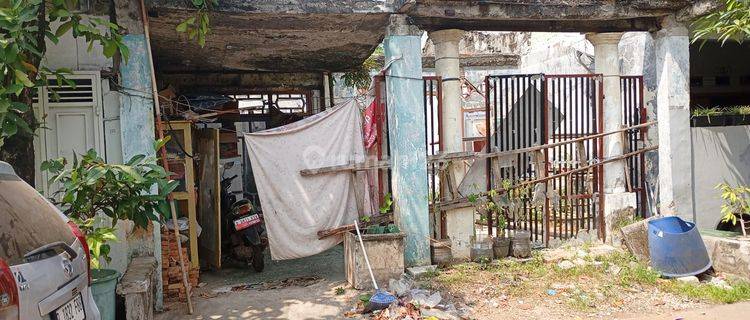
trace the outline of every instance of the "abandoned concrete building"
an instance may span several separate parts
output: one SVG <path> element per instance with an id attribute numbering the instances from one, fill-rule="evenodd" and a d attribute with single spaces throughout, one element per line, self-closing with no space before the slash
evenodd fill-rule
<path id="1" fill-rule="evenodd" d="M 259 202 L 242 134 L 274 128 L 332 109 L 351 100 L 369 96 L 376 106 L 377 150 L 369 164 L 337 163 L 349 169 L 331 172 L 367 172 L 378 187 L 371 197 L 379 203 L 385 194 L 392 194 L 394 222 L 405 235 L 404 262 L 407 267 L 431 264 L 430 239 L 450 239 L 454 257 L 467 259 L 469 245 L 476 236 L 525 229 L 539 245 L 575 236 L 582 229 L 609 239 L 617 214 L 632 207 L 638 216 L 676 215 L 709 229 L 716 229 L 719 216 L 713 186 L 724 179 L 734 183 L 750 183 L 747 126 L 691 129 L 691 106 L 749 103 L 750 65 L 744 57 L 748 44 L 725 48 L 710 43 L 702 52 L 690 43 L 688 24 L 693 18 L 715 8 L 712 1 L 663 0 L 651 1 L 477 1 L 375 0 L 341 1 L 319 0 L 271 1 L 241 0 L 221 1 L 211 11 L 211 30 L 203 47 L 174 29 L 192 10 L 187 1 L 147 0 L 144 17 L 138 0 L 114 0 L 112 9 L 93 6 L 87 14 L 113 20 L 126 29 L 125 41 L 132 54 L 128 62 L 104 58 L 98 49 L 88 52 L 83 41 L 67 38 L 49 47 L 45 64 L 51 68 L 72 68 L 76 83 L 90 85 L 91 91 L 76 105 L 43 100 L 36 107 L 56 123 L 38 137 L 36 163 L 94 148 L 115 164 L 139 154 L 150 154 L 155 136 L 153 69 L 167 131 L 180 142 L 173 146 L 182 159 L 175 161 L 185 194 L 179 215 L 189 219 L 189 255 L 194 267 L 220 268 L 221 255 L 210 250 L 221 238 L 203 222 L 219 212 L 208 195 L 217 191 L 218 167 L 227 162 L 237 163 L 226 174 L 242 176 L 230 188 Z M 129 226 L 121 226 L 122 242 L 114 245 L 111 267 L 124 273 L 134 256 L 152 256 L 155 260 L 156 309 L 163 306 L 161 233 L 157 225 L 151 233 L 130 234 Z M 466 199 L 469 194 L 500 188 L 507 182 L 527 188 L 510 220 L 498 227 L 498 216 L 480 214 Z M 357 97 L 357 91 L 342 88 L 341 73 L 361 65 L 380 44 L 384 48 L 383 68 L 375 75 L 372 90 Z M 534 184 L 523 181 L 547 181 L 551 187 L 540 201 L 534 197 Z M 725 166 L 696 171 L 719 156 L 726 158 Z M 216 161 L 204 159 L 205 144 L 213 148 Z M 49 193 L 46 177 L 40 172 L 36 183 Z M 732 67 L 715 60 L 718 55 L 733 57 Z M 234 103 L 235 113 L 213 107 Z M 217 134 L 206 139 L 206 129 Z"/>

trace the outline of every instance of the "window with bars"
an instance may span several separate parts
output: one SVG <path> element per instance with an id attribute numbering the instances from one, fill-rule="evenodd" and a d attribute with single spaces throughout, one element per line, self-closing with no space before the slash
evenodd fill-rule
<path id="1" fill-rule="evenodd" d="M 259 93 L 257 94 L 235 95 L 230 95 L 230 97 L 238 101 L 238 107 L 242 114 L 268 114 L 271 108 L 275 108 L 284 113 L 302 115 L 307 115 L 311 113 L 310 100 L 309 95 L 304 93 Z"/>

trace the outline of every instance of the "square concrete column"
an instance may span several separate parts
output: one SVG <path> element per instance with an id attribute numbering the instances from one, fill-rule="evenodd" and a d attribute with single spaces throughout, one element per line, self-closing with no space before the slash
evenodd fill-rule
<path id="1" fill-rule="evenodd" d="M 623 33 L 592 33 L 585 36 L 594 45 L 595 61 L 595 72 L 602 75 L 603 96 L 603 127 L 605 132 L 616 130 L 622 128 L 623 120 L 621 98 L 619 57 L 618 45 Z M 603 206 L 605 226 L 605 240 L 611 243 L 615 223 L 618 218 L 618 212 L 628 207 L 637 208 L 637 198 L 635 193 L 626 192 L 625 161 L 616 161 L 603 165 L 604 190 L 599 191 L 605 193 Z M 605 159 L 623 155 L 623 146 L 622 135 L 614 134 L 603 137 L 603 153 Z"/>
<path id="2" fill-rule="evenodd" d="M 122 160 L 127 161 L 138 154 L 154 155 L 153 143 L 155 136 L 154 102 L 152 93 L 151 66 L 147 41 L 142 20 L 140 2 L 131 0 L 114 0 L 117 21 L 127 32 L 123 37 L 123 43 L 129 48 L 130 56 L 128 60 L 120 62 L 119 67 L 120 80 L 124 94 L 120 95 L 120 118 L 122 145 Z M 157 264 L 155 280 L 156 291 L 154 305 L 155 310 L 163 310 L 163 297 L 161 261 L 161 237 L 160 226 L 158 222 L 153 222 L 153 244 L 146 243 L 147 238 L 128 241 L 128 256 L 134 256 L 135 251 L 140 250 L 139 254 L 153 254 Z"/>
<path id="3" fill-rule="evenodd" d="M 442 107 L 439 137 L 441 144 L 441 152 L 456 152 L 463 151 L 461 117 L 462 100 L 461 95 L 459 45 L 465 31 L 457 29 L 448 29 L 430 32 L 429 36 L 435 47 L 435 63 L 436 75 L 442 77 Z M 455 259 L 470 259 L 470 241 L 474 233 L 474 209 L 472 207 L 446 210 L 446 234 L 452 241 L 452 254 Z M 457 161 L 451 164 L 451 173 L 458 184 L 464 177 L 466 171 L 461 161 Z"/>
<path id="4" fill-rule="evenodd" d="M 661 23 L 662 29 L 652 34 L 654 41 L 656 80 L 657 85 L 656 93 L 659 151 L 659 212 L 664 215 L 676 215 L 688 220 L 695 221 L 695 214 L 693 204 L 692 175 L 693 171 L 692 158 L 692 149 L 690 125 L 689 58 L 689 32 L 685 24 L 678 21 L 672 16 L 667 16 Z"/>
<path id="5" fill-rule="evenodd" d="M 408 267 L 430 265 L 429 222 L 425 119 L 423 108 L 423 92 L 421 42 L 422 31 L 415 26 L 408 24 L 405 15 L 391 15 L 384 42 L 386 65 L 391 66 L 386 70 L 387 112 L 390 147 L 390 153 L 395 220 L 401 230 L 406 233 L 405 262 Z"/>

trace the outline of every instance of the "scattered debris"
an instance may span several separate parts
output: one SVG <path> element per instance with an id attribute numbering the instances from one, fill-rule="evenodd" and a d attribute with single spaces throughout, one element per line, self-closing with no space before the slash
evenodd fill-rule
<path id="1" fill-rule="evenodd" d="M 392 319 L 440 319 L 467 319 L 470 312 L 465 306 L 458 307 L 453 303 L 444 297 L 441 292 L 418 288 L 417 283 L 411 275 L 405 274 L 399 279 L 390 279 L 388 288 L 391 293 L 395 294 L 397 300 L 388 307 L 383 310 L 374 311 L 368 308 L 369 295 L 360 296 L 357 303 L 357 308 L 348 313 L 346 317 L 354 317 L 358 314 L 364 314 L 371 313 L 373 319 L 381 320 Z M 420 272 L 423 276 L 426 272 Z"/>
<path id="2" fill-rule="evenodd" d="M 294 277 L 281 280 L 270 281 L 254 283 L 248 283 L 220 288 L 213 290 L 213 293 L 218 294 L 256 289 L 260 291 L 278 289 L 295 286 L 302 287 L 307 287 L 321 282 L 325 279 L 315 276 L 306 276 L 304 277 Z"/>
<path id="3" fill-rule="evenodd" d="M 681 282 L 692 283 L 696 284 L 700 283 L 699 279 L 695 276 L 684 276 L 686 277 L 682 277 L 676 278 L 676 280 Z"/>
<path id="4" fill-rule="evenodd" d="M 560 262 L 556 265 L 562 270 L 568 270 L 574 268 L 576 265 L 572 262 L 568 260 L 564 260 Z"/>
<path id="5" fill-rule="evenodd" d="M 431 266 L 424 266 L 407 268 L 407 273 L 415 278 L 418 278 L 423 275 L 427 273 L 431 273 L 436 271 L 438 266 L 434 265 L 429 265 Z"/>

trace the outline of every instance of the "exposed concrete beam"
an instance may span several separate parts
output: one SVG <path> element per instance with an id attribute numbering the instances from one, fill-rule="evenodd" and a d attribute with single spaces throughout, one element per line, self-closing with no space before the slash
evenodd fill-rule
<path id="1" fill-rule="evenodd" d="M 221 0 L 213 10 L 220 12 L 245 13 L 265 13 L 296 14 L 319 13 L 330 14 L 353 13 L 381 13 L 394 12 L 398 1 L 390 0 L 291 0 L 279 1 L 257 0 Z M 181 0 L 152 0 L 149 7 L 167 8 L 184 10 L 194 8 L 189 1 Z"/>
<path id="2" fill-rule="evenodd" d="M 430 17 L 414 17 L 413 21 L 425 30 L 438 30 L 446 28 L 461 28 L 465 30 L 487 31 L 550 32 L 615 32 L 638 31 L 654 31 L 659 29 L 659 19 L 652 17 L 612 20 L 517 20 L 485 19 Z"/>
<path id="3" fill-rule="evenodd" d="M 460 67 L 489 67 L 512 66 L 518 66 L 520 63 L 520 56 L 515 54 L 507 54 L 494 53 L 490 54 L 460 54 Z M 423 68 L 435 68 L 435 56 L 423 56 L 422 60 Z"/>
<path id="4" fill-rule="evenodd" d="M 269 14 L 265 13 L 247 14 L 211 13 L 212 29 L 203 48 L 174 29 L 186 16 L 185 10 L 150 10 L 154 51 L 158 71 L 252 71 L 296 72 L 325 71 L 337 72 L 349 69 L 362 63 L 383 39 L 388 13 L 370 14 Z"/>
<path id="5" fill-rule="evenodd" d="M 323 85 L 322 78 L 320 73 L 243 73 L 239 72 L 229 73 L 207 73 L 199 72 L 197 73 L 162 73 L 158 75 L 159 81 L 165 85 L 169 84 L 177 88 L 181 91 L 204 92 L 210 92 L 224 94 L 244 94 L 263 91 L 266 92 L 285 92 L 301 90 L 314 90 L 321 89 Z"/>
<path id="6" fill-rule="evenodd" d="M 658 18 L 681 11 L 694 12 L 705 12 L 706 3 L 713 0 L 694 1 L 684 0 L 642 0 L 620 1 L 594 0 L 578 0 L 574 2 L 563 0 L 473 1 L 429 0 L 417 0 L 404 3 L 401 11 L 409 15 L 415 23 L 427 30 L 436 30 L 448 28 L 460 28 L 466 30 L 505 31 L 611 32 L 630 31 L 651 31 L 659 29 Z"/>

